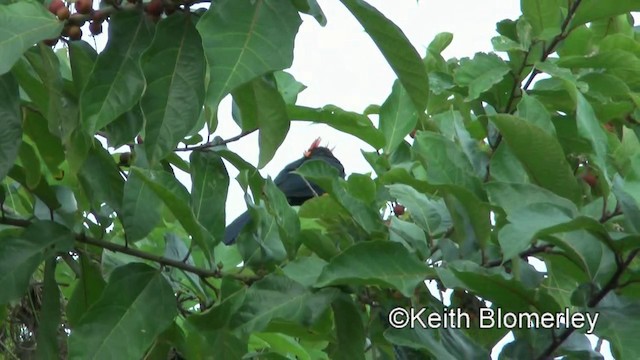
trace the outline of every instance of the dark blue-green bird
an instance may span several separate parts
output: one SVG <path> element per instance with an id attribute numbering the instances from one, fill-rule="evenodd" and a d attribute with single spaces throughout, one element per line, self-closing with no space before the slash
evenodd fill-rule
<path id="1" fill-rule="evenodd" d="M 320 160 L 324 161 L 338 170 L 340 177 L 345 178 L 345 173 L 344 168 L 340 161 L 335 157 L 329 148 L 320 146 L 321 139 L 317 138 L 311 145 L 309 149 L 305 152 L 303 157 L 287 165 L 274 179 L 274 183 L 285 195 L 289 204 L 293 206 L 299 206 L 307 200 L 320 195 L 324 194 L 324 190 L 312 182 L 304 179 L 299 175 L 292 172 L 299 168 L 305 161 L 316 160 Z M 233 244 L 241 231 L 248 224 L 251 219 L 249 212 L 247 211 L 242 214 L 226 227 L 224 239 L 224 243 L 228 245 Z"/>

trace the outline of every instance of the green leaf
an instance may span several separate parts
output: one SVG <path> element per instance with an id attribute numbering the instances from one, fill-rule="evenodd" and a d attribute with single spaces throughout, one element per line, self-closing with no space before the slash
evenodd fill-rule
<path id="1" fill-rule="evenodd" d="M 360 23 L 378 47 L 393 70 L 415 106 L 417 112 L 422 113 L 426 107 L 429 94 L 429 82 L 426 70 L 417 51 L 411 44 L 400 28 L 387 18 L 375 8 L 363 0 L 340 0 Z"/>
<path id="2" fill-rule="evenodd" d="M 299 234 L 300 232 L 300 223 L 297 212 L 288 204 L 287 198 L 283 192 L 275 185 L 271 179 L 267 179 L 264 189 L 265 195 L 265 201 L 268 211 L 272 214 L 280 232 L 280 237 L 285 248 L 290 257 L 294 258 L 296 251 L 300 244 Z"/>
<path id="3" fill-rule="evenodd" d="M 258 126 L 259 130 L 259 145 L 260 151 L 258 168 L 264 167 L 273 157 L 285 138 L 289 130 L 290 124 L 285 103 L 282 97 L 278 91 L 273 76 L 264 76 L 256 79 L 236 89 L 233 93 L 233 97 L 240 111 L 241 119 L 241 126 L 244 131 L 251 130 Z"/>
<path id="4" fill-rule="evenodd" d="M 142 239 L 150 233 L 159 223 L 161 219 L 162 201 L 145 181 L 141 178 L 139 173 L 135 172 L 130 172 L 123 189 L 122 212 L 122 224 L 126 234 L 128 241 L 134 241 Z M 139 156 L 134 164 L 138 166 L 142 165 Z"/>
<path id="5" fill-rule="evenodd" d="M 283 71 L 277 71 L 273 74 L 277 83 L 278 89 L 287 105 L 295 105 L 298 96 L 301 92 L 307 88 L 307 86 L 297 81 L 290 73 Z"/>
<path id="6" fill-rule="evenodd" d="M 491 358 L 487 351 L 474 342 L 471 338 L 459 329 L 448 328 L 446 327 L 435 329 L 418 326 L 412 329 L 408 327 L 401 329 L 388 328 L 384 333 L 384 338 L 394 344 L 407 348 L 425 350 L 436 359 L 441 360 L 452 360 L 461 359 L 478 360 Z"/>
<path id="7" fill-rule="evenodd" d="M 211 152 L 204 152 L 194 151 L 190 156 L 192 189 L 191 190 L 191 206 L 197 220 L 216 239 L 223 239 L 225 224 L 225 210 L 228 187 L 229 187 L 229 176 L 222 160 L 218 154 Z"/>
<path id="8" fill-rule="evenodd" d="M 37 149 L 40 156 L 51 173 L 56 176 L 61 174 L 59 168 L 65 159 L 64 149 L 59 137 L 53 135 L 49 130 L 47 126 L 47 120 L 37 112 L 27 110 L 23 122 L 23 128 L 26 135 L 30 138 Z M 3 118 L 8 119 L 5 115 Z"/>
<path id="9" fill-rule="evenodd" d="M 56 281 L 55 276 L 56 262 L 55 258 L 50 258 L 45 262 L 43 291 L 42 300 L 42 307 L 38 316 L 38 323 L 36 356 L 39 358 L 56 358 L 60 355 L 59 348 L 59 327 L 61 320 L 61 313 L 60 290 Z"/>
<path id="10" fill-rule="evenodd" d="M 205 13 L 197 24 L 197 28 L 202 37 L 202 43 L 209 65 L 210 79 L 207 92 L 207 103 L 215 109 L 224 96 L 239 86 L 261 75 L 277 70 L 289 68 L 293 60 L 294 38 L 302 21 L 291 1 L 269 0 L 224 0 L 218 2 Z"/>
<path id="11" fill-rule="evenodd" d="M 570 24 L 570 28 L 574 28 L 578 26 L 595 20 L 609 18 L 618 15 L 640 10 L 640 1 L 636 0 L 618 0 L 614 2 L 599 0 L 583 0 L 578 7 L 576 12 Z"/>
<path id="12" fill-rule="evenodd" d="M 124 190 L 124 181 L 113 159 L 106 149 L 105 150 L 98 142 L 90 150 L 78 174 L 78 178 L 84 189 L 87 196 L 91 201 L 95 209 L 98 209 L 102 203 L 106 203 L 117 212 L 121 213 Z"/>
<path id="13" fill-rule="evenodd" d="M 20 101 L 18 88 L 18 84 L 13 76 L 10 73 L 0 76 L 0 117 L 3 121 L 0 121 L 0 179 L 4 179 L 17 158 L 22 138 L 22 119 L 20 107 Z"/>
<path id="14" fill-rule="evenodd" d="M 273 320 L 282 320 L 308 326 L 313 325 L 340 292 L 335 289 L 323 289 L 316 292 L 312 292 L 302 285 L 286 277 L 273 274 L 253 284 L 248 290 L 243 304 L 231 318 L 230 327 L 235 333 L 246 334 L 263 330 Z"/>
<path id="15" fill-rule="evenodd" d="M 347 210 L 356 222 L 367 234 L 371 234 L 383 232 L 384 230 L 379 214 L 373 207 L 353 195 L 346 189 L 345 182 L 338 175 L 337 169 L 321 160 L 315 160 L 306 162 L 294 172 L 302 176 L 311 180 L 322 188 L 346 210 Z"/>
<path id="16" fill-rule="evenodd" d="M 624 81 L 630 88 L 637 88 L 640 84 L 640 59 L 627 50 L 615 49 L 608 51 L 601 51 L 593 55 L 589 54 L 586 56 L 568 56 L 558 59 L 557 66 L 565 68 L 578 69 L 590 68 L 595 69 L 602 69 L 604 73 L 616 76 Z"/>
<path id="17" fill-rule="evenodd" d="M 171 324 L 176 314 L 176 301 L 171 287 L 162 275 L 160 271 L 142 263 L 131 263 L 114 270 L 100 299 L 91 307 L 71 333 L 69 340 L 69 359 L 84 359 L 141 358 L 157 336 Z M 126 348 L 120 345 L 127 343 Z"/>
<path id="18" fill-rule="evenodd" d="M 313 16 L 318 23 L 322 26 L 326 26 L 327 20 L 324 13 L 320 7 L 316 0 L 292 0 L 292 2 L 300 12 Z"/>
<path id="19" fill-rule="evenodd" d="M 178 12 L 159 22 L 152 42 L 140 59 L 146 83 L 145 92 L 140 101 L 140 105 L 145 118 L 145 146 L 149 162 L 153 164 L 166 157 L 189 132 L 198 121 L 204 100 L 205 59 L 200 37 L 190 17 L 183 13 Z"/>
<path id="20" fill-rule="evenodd" d="M 0 52 L 2 55 L 0 58 L 0 74 L 4 74 L 9 71 L 17 60 L 21 57 L 24 52 L 36 43 L 42 40 L 59 37 L 64 23 L 60 21 L 43 6 L 38 1 L 28 0 L 5 5 L 0 5 Z"/>
<path id="21" fill-rule="evenodd" d="M 50 47 L 40 43 L 39 45 L 30 49 L 25 53 L 25 57 L 29 62 L 42 81 L 42 85 L 46 91 L 46 101 L 36 104 L 43 109 L 43 114 L 48 120 L 49 131 L 58 136 L 64 141 L 68 140 L 72 132 L 78 124 L 76 98 L 75 95 L 69 93 L 64 87 L 64 80 L 61 73 L 61 68 L 59 59 Z"/>
<path id="22" fill-rule="evenodd" d="M 122 11 L 114 14 L 110 17 L 109 28 L 109 41 L 105 49 L 99 54 L 89 78 L 86 83 L 80 96 L 80 103 L 81 119 L 84 127 L 88 133 L 93 133 L 115 120 L 121 115 L 133 107 L 139 100 L 145 87 L 145 79 L 139 62 L 143 51 L 147 48 L 152 36 L 152 29 L 144 14 L 136 11 Z"/>
<path id="23" fill-rule="evenodd" d="M 534 310 L 541 312 L 546 312 L 555 313 L 561 311 L 560 307 L 550 295 L 543 289 L 538 288 L 530 289 L 525 287 L 521 280 L 503 272 L 503 270 L 487 269 L 469 261 L 458 261 L 450 265 L 447 270 L 440 270 L 437 272 L 450 271 L 472 291 L 482 298 L 490 301 L 505 311 L 524 312 Z"/>
<path id="24" fill-rule="evenodd" d="M 392 153 L 400 144 L 403 140 L 415 127 L 418 120 L 418 114 L 406 91 L 399 81 L 395 81 L 393 87 L 392 92 L 382 105 L 380 109 L 379 126 L 386 139 L 386 144 L 384 148 L 384 153 Z"/>
<path id="25" fill-rule="evenodd" d="M 411 186 L 403 184 L 394 184 L 387 186 L 391 195 L 397 199 L 399 203 L 406 207 L 413 221 L 424 230 L 427 232 L 430 238 L 436 237 L 444 233 L 451 225 L 451 218 L 443 202 L 431 199 L 426 195 L 419 192 Z"/>
<path id="26" fill-rule="evenodd" d="M 524 92 L 520 101 L 517 107 L 517 115 L 542 129 L 551 135 L 555 135 L 555 128 L 551 120 L 551 115 L 542 102 Z"/>
<path id="27" fill-rule="evenodd" d="M 430 269 L 413 255 L 401 244 L 388 241 L 368 241 L 355 244 L 333 258 L 324 269 L 315 286 L 322 287 L 336 285 L 370 285 L 396 289 L 409 298 L 416 287 L 423 282 L 430 273 Z"/>
<path id="28" fill-rule="evenodd" d="M 636 299 L 633 300 L 618 296 L 614 293 L 611 293 L 595 307 L 591 309 L 592 314 L 599 314 L 599 318 L 596 327 L 596 335 L 608 339 L 611 344 L 611 348 L 612 352 L 616 358 L 625 359 L 637 359 L 640 355 L 640 344 L 634 336 L 634 332 L 640 325 L 640 302 Z"/>
<path id="29" fill-rule="evenodd" d="M 40 161 L 33 147 L 28 143 L 22 141 L 19 151 L 19 162 L 23 167 L 25 171 L 27 187 L 30 189 L 32 189 L 36 187 L 40 181 L 42 175 L 40 165 Z"/>
<path id="30" fill-rule="evenodd" d="M 95 49 L 87 42 L 81 40 L 79 41 L 72 41 L 68 43 L 69 49 L 69 59 L 75 86 L 78 93 L 80 93 L 89 79 L 96 60 L 98 55 Z"/>
<path id="31" fill-rule="evenodd" d="M 3 234 L 3 238 L 0 242 L 0 286 L 3 290 L 0 294 L 0 304 L 5 304 L 22 296 L 28 286 L 33 273 L 44 259 L 61 251 L 68 251 L 72 249 L 74 237 L 66 228 L 61 225 L 48 221 L 38 221 L 33 223 L 21 234 Z"/>
<path id="32" fill-rule="evenodd" d="M 365 359 L 365 350 L 366 334 L 360 311 L 352 299 L 346 296 L 341 296 L 332 303 L 335 326 L 335 342 L 330 349 L 329 355 L 331 359 L 344 360 L 348 360 Z"/>
<path id="33" fill-rule="evenodd" d="M 549 39 L 560 33 L 563 18 L 562 15 L 561 2 L 558 0 L 521 0 L 521 9 L 525 19 L 528 21 L 532 28 L 533 34 L 536 37 L 544 40 Z"/>
<path id="34" fill-rule="evenodd" d="M 316 282 L 327 262 L 316 256 L 306 256 L 304 257 L 299 257 L 286 265 L 283 270 L 283 274 L 297 282 L 308 287 L 313 286 Z"/>
<path id="35" fill-rule="evenodd" d="M 505 75 L 509 73 L 510 69 L 509 65 L 504 62 L 501 58 L 494 54 L 476 53 L 473 59 L 463 58 L 460 62 L 460 66 L 455 70 L 454 75 L 455 82 L 461 86 L 468 87 L 468 95 L 465 101 L 471 101 L 476 99 L 483 93 L 487 91 L 502 80 Z"/>
<path id="36" fill-rule="evenodd" d="M 538 127 L 517 117 L 508 115 L 496 115 L 491 118 L 501 132 L 506 143 L 525 168 L 529 176 L 534 183 L 576 203 L 580 202 L 580 190 L 569 164 L 566 160 L 563 150 L 557 139 Z"/>
<path id="37" fill-rule="evenodd" d="M 295 106 L 287 105 L 287 111 L 289 116 L 292 121 L 305 121 L 326 124 L 338 130 L 354 136 L 364 141 L 376 149 L 381 149 L 385 143 L 385 137 L 379 130 L 374 127 L 371 121 L 367 116 L 352 112 L 347 111 L 332 105 L 328 105 L 321 108 L 312 108 L 300 106 Z"/>
<path id="38" fill-rule="evenodd" d="M 457 185 L 464 188 L 479 197 L 483 197 L 481 189 L 481 183 L 468 159 L 459 146 L 452 141 L 439 134 L 430 132 L 420 132 L 417 136 L 412 150 L 426 169 L 426 179 L 430 184 L 439 185 Z"/>
<path id="39" fill-rule="evenodd" d="M 585 97 L 581 93 L 577 92 L 577 114 L 576 114 L 578 134 L 583 138 L 589 141 L 593 149 L 595 157 L 594 161 L 598 167 L 604 174 L 604 179 L 608 182 L 607 168 L 606 164 L 608 141 L 605 131 L 596 116 L 591 106 Z"/>
<path id="40" fill-rule="evenodd" d="M 177 179 L 167 172 L 154 170 L 147 170 L 135 167 L 131 167 L 131 173 L 137 173 L 140 177 L 167 206 L 187 232 L 193 237 L 193 241 L 201 248 L 207 258 L 211 260 L 213 246 L 221 239 L 212 239 L 208 232 L 198 221 L 189 204 L 190 197 L 188 192 L 184 187 Z"/>
<path id="41" fill-rule="evenodd" d="M 105 287 L 106 283 L 102 276 L 101 271 L 97 264 L 90 259 L 89 256 L 81 253 L 78 260 L 80 267 L 80 277 L 72 293 L 66 306 L 66 311 L 67 319 L 72 327 L 76 327 L 79 323 L 81 319 L 92 305 L 98 301 Z"/>

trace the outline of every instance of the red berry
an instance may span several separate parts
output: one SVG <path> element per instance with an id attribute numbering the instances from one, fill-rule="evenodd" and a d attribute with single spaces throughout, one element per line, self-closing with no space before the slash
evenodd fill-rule
<path id="1" fill-rule="evenodd" d="M 404 214 L 405 212 L 405 208 L 403 205 L 399 204 L 395 204 L 393 208 L 393 210 L 396 216 L 400 216 Z"/>
<path id="2" fill-rule="evenodd" d="M 43 41 L 44 44 L 51 47 L 55 46 L 58 42 L 58 38 L 54 38 L 56 39 L 47 39 Z"/>
<path id="3" fill-rule="evenodd" d="M 89 27 L 91 34 L 96 35 L 102 33 L 102 23 L 100 22 L 94 21 L 90 23 Z"/>
<path id="4" fill-rule="evenodd" d="M 146 7 L 146 12 L 153 17 L 158 17 L 162 14 L 164 10 L 163 8 L 163 4 L 162 0 L 152 0 Z"/>
<path id="5" fill-rule="evenodd" d="M 67 36 L 68 36 L 70 40 L 80 40 L 82 36 L 82 31 L 79 26 L 75 25 L 73 25 L 69 27 L 67 31 Z"/>
<path id="6" fill-rule="evenodd" d="M 70 12 L 68 8 L 63 6 L 57 10 L 55 14 L 57 15 L 58 19 L 63 21 L 68 19 L 70 15 Z"/>
<path id="7" fill-rule="evenodd" d="M 78 13 L 85 14 L 89 14 L 92 10 L 93 5 L 92 0 L 77 0 L 75 3 L 75 8 Z"/>
<path id="8" fill-rule="evenodd" d="M 597 184 L 598 179 L 597 178 L 593 173 L 589 172 L 588 172 L 583 175 L 582 174 L 582 179 L 592 188 L 596 186 Z"/>
<path id="9" fill-rule="evenodd" d="M 58 10 L 64 7 L 65 7 L 63 1 L 61 0 L 52 0 L 48 7 L 48 9 L 51 13 L 56 14 L 57 14 Z"/>

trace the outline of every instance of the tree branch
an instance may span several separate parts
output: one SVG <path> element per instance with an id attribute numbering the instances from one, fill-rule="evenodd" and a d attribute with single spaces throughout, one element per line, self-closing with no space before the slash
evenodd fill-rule
<path id="1" fill-rule="evenodd" d="M 597 306 L 602 299 L 610 292 L 618 288 L 620 279 L 633 260 L 640 252 L 640 248 L 632 251 L 624 262 L 619 265 L 612 277 L 600 291 L 596 293 L 594 297 L 591 298 L 587 305 L 590 308 Z M 550 358 L 553 354 L 562 344 L 566 340 L 567 340 L 576 329 L 569 327 L 556 338 L 552 342 L 542 353 L 537 359 L 540 360 L 544 360 Z"/>
<path id="2" fill-rule="evenodd" d="M 125 254 L 146 260 L 155 262 L 163 266 L 167 266 L 171 267 L 195 274 L 204 279 L 209 277 L 220 278 L 224 276 L 231 276 L 243 282 L 248 283 L 256 281 L 260 277 L 254 276 L 245 276 L 234 274 L 224 274 L 218 269 L 205 269 L 194 266 L 181 261 L 160 256 L 148 253 L 137 249 L 114 243 L 96 239 L 87 236 L 83 233 L 79 234 L 75 234 L 75 240 L 80 243 L 96 246 L 108 250 Z M 26 228 L 30 226 L 32 222 L 28 220 L 3 217 L 0 220 L 0 224 Z"/>
<path id="3" fill-rule="evenodd" d="M 244 131 L 238 135 L 225 140 L 219 141 L 212 141 L 202 144 L 190 147 L 188 146 L 183 147 L 174 149 L 174 151 L 189 151 L 200 150 L 210 148 L 215 146 L 224 145 L 233 142 L 237 141 L 250 134 L 258 130 L 256 127 L 255 129 Z"/>

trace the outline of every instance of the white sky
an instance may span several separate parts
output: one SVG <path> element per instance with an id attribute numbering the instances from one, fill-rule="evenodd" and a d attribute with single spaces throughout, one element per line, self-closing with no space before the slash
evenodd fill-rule
<path id="1" fill-rule="evenodd" d="M 323 29 L 313 18 L 305 15 L 296 40 L 293 66 L 288 71 L 308 88 L 298 96 L 298 105 L 320 107 L 329 104 L 336 105 L 346 110 L 361 112 L 370 104 L 382 104 L 390 92 L 392 84 L 396 77 L 375 45 L 356 20 L 338 0 L 318 0 L 329 22 Z M 439 32 L 450 32 L 454 34 L 453 43 L 442 53 L 445 58 L 473 57 L 474 53 L 492 51 L 490 39 L 496 35 L 495 26 L 498 21 L 508 18 L 515 19 L 520 15 L 519 0 L 367 0 L 401 28 L 422 57 L 427 46 Z M 334 152 L 344 165 L 347 173 L 366 173 L 372 171 L 361 154 L 360 150 L 372 151 L 369 146 L 355 137 L 338 132 L 324 125 L 310 125 L 306 123 L 294 122 L 285 141 L 273 159 L 261 172 L 263 176 L 275 177 L 285 165 L 299 158 L 317 136 L 321 136 L 324 144 L 335 146 Z M 246 209 L 241 189 L 234 180 L 238 172 L 231 166 L 227 166 L 232 179 L 227 202 L 227 224 Z M 253 134 L 229 145 L 228 147 L 256 166 L 258 158 L 258 134 Z M 230 98 L 226 98 L 220 108 L 218 128 L 214 134 L 226 138 L 237 135 L 240 131 L 231 117 Z M 497 345 L 491 357 L 496 359 L 500 349 L 513 339 L 509 337 Z M 603 346 L 605 358 L 612 359 L 607 345 Z M 190 188 L 188 176 L 180 176 L 181 180 Z"/>

